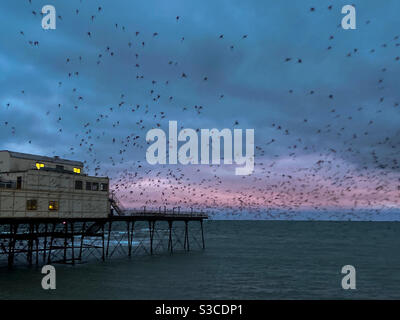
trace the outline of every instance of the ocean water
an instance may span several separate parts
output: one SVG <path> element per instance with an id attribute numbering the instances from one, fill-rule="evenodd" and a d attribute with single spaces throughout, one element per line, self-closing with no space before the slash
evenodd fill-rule
<path id="1" fill-rule="evenodd" d="M 41 288 L 42 275 L 39 268 L 19 267 L 11 271 L 0 267 L 0 299 L 400 299 L 400 222 L 259 221 L 207 221 L 205 225 L 206 249 L 171 255 L 121 257 L 102 262 L 93 261 L 78 265 L 56 265 L 57 275 L 57 290 L 46 291 Z M 342 275 L 341 270 L 344 265 L 353 265 L 356 269 L 356 290 L 343 290 L 341 286 Z"/>

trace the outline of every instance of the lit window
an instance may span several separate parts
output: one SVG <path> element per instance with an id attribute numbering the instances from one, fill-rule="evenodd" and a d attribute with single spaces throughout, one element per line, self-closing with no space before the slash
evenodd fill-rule
<path id="1" fill-rule="evenodd" d="M 49 210 L 52 211 L 58 211 L 59 207 L 58 201 L 49 201 Z"/>
<path id="2" fill-rule="evenodd" d="M 44 164 L 42 163 L 36 163 L 36 167 L 39 171 L 41 168 L 44 168 Z"/>
<path id="3" fill-rule="evenodd" d="M 81 173 L 81 169 L 79 168 L 75 168 L 73 169 L 74 173 L 80 174 Z"/>
<path id="4" fill-rule="evenodd" d="M 31 211 L 36 210 L 37 210 L 37 200 L 27 200 L 26 205 L 27 206 L 27 210 Z"/>

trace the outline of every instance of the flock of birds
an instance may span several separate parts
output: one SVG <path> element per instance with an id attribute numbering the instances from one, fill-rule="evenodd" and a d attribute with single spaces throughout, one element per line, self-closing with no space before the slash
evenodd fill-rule
<path id="1" fill-rule="evenodd" d="M 208 74 L 194 74 L 184 70 L 179 61 L 166 57 L 164 63 L 174 76 L 168 79 L 147 76 L 142 60 L 148 53 L 145 48 L 153 46 L 163 36 L 162 30 L 146 33 L 115 22 L 108 32 L 126 40 L 123 48 L 107 44 L 96 54 L 65 49 L 61 70 L 67 70 L 54 84 L 54 88 L 65 99 L 46 110 L 43 121 L 52 121 L 61 141 L 73 134 L 76 140 L 62 152 L 66 158 L 84 157 L 86 171 L 100 176 L 105 175 L 112 177 L 112 187 L 126 207 L 140 208 L 177 207 L 223 213 L 228 217 L 244 214 L 259 218 L 284 218 L 303 210 L 316 210 L 316 217 L 322 212 L 334 218 L 338 210 L 344 208 L 355 217 L 362 214 L 358 209 L 376 211 L 398 207 L 400 198 L 399 151 L 399 132 L 375 135 L 376 118 L 381 114 L 397 114 L 391 109 L 398 110 L 400 99 L 384 96 L 385 87 L 392 85 L 385 83 L 385 74 L 389 72 L 399 73 L 399 56 L 394 55 L 392 61 L 372 72 L 378 75 L 375 88 L 379 95 L 372 106 L 334 106 L 344 92 L 323 93 L 317 88 L 304 89 L 290 88 L 280 93 L 283 99 L 314 99 L 327 105 L 318 112 L 318 117 L 295 118 L 290 121 L 272 122 L 265 115 L 265 129 L 269 136 L 256 135 L 255 172 L 248 176 L 234 176 L 234 169 L 224 165 L 163 165 L 149 166 L 144 159 L 147 146 L 145 139 L 147 130 L 166 126 L 178 110 L 184 117 L 200 124 L 207 118 L 211 108 L 218 108 L 230 94 L 222 92 L 216 93 L 214 104 L 195 103 L 181 105 L 178 95 L 186 92 L 168 89 L 179 85 L 180 81 L 192 81 L 198 86 L 207 86 L 211 78 Z M 129 70 L 139 89 L 146 88 L 142 93 L 148 101 L 135 102 L 130 92 L 119 92 L 112 105 L 102 106 L 91 105 L 90 97 L 86 98 L 87 91 L 79 88 L 80 78 L 86 77 L 91 67 L 107 72 L 113 63 L 117 65 L 122 50 L 130 50 Z M 335 40 L 341 36 L 339 24 L 336 33 L 327 34 L 325 52 L 327 59 L 336 59 L 340 56 L 346 59 L 359 59 L 360 52 L 372 54 L 379 60 L 379 52 L 400 46 L 399 35 L 394 35 L 386 42 L 371 48 L 352 48 L 343 53 L 335 52 Z M 88 22 L 88 30 L 82 30 L 86 43 L 101 42 L 101 27 L 96 25 L 100 16 L 107 17 L 106 6 L 96 5 L 89 15 L 78 7 L 57 16 L 58 22 L 63 23 L 73 15 Z M 233 41 L 223 34 L 216 33 L 213 40 L 226 48 L 226 60 L 237 50 L 246 50 L 251 35 L 244 32 Z M 6 132 L 10 141 L 24 135 L 17 122 L 3 118 L 1 131 Z M 29 39 L 30 30 L 20 30 L 16 37 L 31 50 L 41 50 L 44 39 Z M 274 62 L 284 68 L 313 63 L 308 58 L 287 55 Z M 7 101 L 1 105 L 2 118 L 19 109 L 18 105 Z M 185 45 L 189 37 L 182 26 L 182 34 L 176 36 L 176 45 Z M 27 10 L 40 19 L 43 14 L 29 0 Z M 231 128 L 240 128 L 242 122 L 248 122 L 245 113 L 242 119 L 233 119 Z M 309 15 L 324 10 L 333 11 L 334 5 L 325 8 L 309 7 Z M 171 16 L 171 24 L 182 24 L 184 16 Z M 40 142 L 29 136 L 26 142 L 33 147 Z M 17 95 L 25 96 L 30 92 L 22 87 Z M 333 141 L 332 147 L 325 147 L 322 141 Z M 124 124 L 128 117 L 131 125 L 128 132 Z M 48 153 L 60 154 L 60 146 Z M 91 120 L 81 123 L 81 119 L 86 119 L 89 111 Z M 368 123 L 361 123 L 366 115 L 370 116 Z M 308 136 L 302 136 L 301 132 L 308 132 Z M 296 124 L 292 128 L 287 123 Z"/>

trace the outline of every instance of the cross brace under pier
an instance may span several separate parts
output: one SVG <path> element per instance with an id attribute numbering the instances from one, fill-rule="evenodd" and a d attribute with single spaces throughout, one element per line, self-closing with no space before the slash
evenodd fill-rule
<path id="1" fill-rule="evenodd" d="M 128 216 L 121 216 L 96 219 L 84 218 L 0 218 L 0 267 L 3 262 L 11 268 L 16 263 L 26 263 L 30 266 L 34 264 L 41 265 L 55 263 L 68 263 L 73 264 L 95 257 L 103 261 L 114 256 L 125 254 L 129 256 L 140 253 L 151 254 L 166 252 L 172 253 L 179 250 L 189 251 L 192 244 L 197 248 L 205 249 L 203 221 L 209 217 L 203 214 L 173 214 L 144 213 Z"/>

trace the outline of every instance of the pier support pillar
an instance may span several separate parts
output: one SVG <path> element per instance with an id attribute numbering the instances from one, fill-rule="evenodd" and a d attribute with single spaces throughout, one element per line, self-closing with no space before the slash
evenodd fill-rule
<path id="1" fill-rule="evenodd" d="M 106 256 L 108 259 L 109 253 L 109 248 L 111 236 L 112 230 L 112 222 L 110 221 L 107 223 L 109 224 L 108 227 L 109 225 L 108 232 L 107 245 L 106 252 Z"/>
<path id="2" fill-rule="evenodd" d="M 101 228 L 102 232 L 101 236 L 102 238 L 102 261 L 105 261 L 105 240 L 104 231 L 105 223 L 103 223 Z"/>
<path id="3" fill-rule="evenodd" d="M 16 236 L 18 229 L 19 224 L 10 224 L 10 234 L 9 243 L 8 262 L 8 268 L 12 268 L 14 262 L 15 244 L 16 240 Z"/>
<path id="4" fill-rule="evenodd" d="M 149 227 L 150 243 L 150 252 L 152 256 L 153 254 L 153 243 L 154 235 L 155 221 L 149 221 Z"/>
<path id="5" fill-rule="evenodd" d="M 86 222 L 84 222 L 82 226 L 81 234 L 81 238 L 79 252 L 79 256 L 78 258 L 81 262 L 82 258 L 83 244 L 85 231 L 87 230 L 85 230 L 86 224 Z"/>
<path id="6" fill-rule="evenodd" d="M 202 244 L 203 251 L 205 248 L 205 241 L 204 237 L 203 224 L 203 220 L 200 220 L 201 228 Z"/>
<path id="7" fill-rule="evenodd" d="M 68 224 L 69 223 L 65 222 L 64 229 L 64 248 L 63 263 L 66 263 L 67 261 L 67 256 L 68 240 Z"/>
<path id="8" fill-rule="evenodd" d="M 172 255 L 173 252 L 173 246 L 172 233 L 173 221 L 168 221 L 169 229 L 169 234 L 168 249 Z"/>
<path id="9" fill-rule="evenodd" d="M 131 257 L 132 249 L 133 240 L 134 230 L 135 221 L 132 221 L 132 225 L 130 228 L 130 222 L 128 222 L 128 256 Z"/>
<path id="10" fill-rule="evenodd" d="M 55 235 L 56 223 L 53 223 L 53 225 L 51 235 L 50 243 L 49 247 L 48 260 L 48 264 L 52 263 L 51 262 L 51 254 L 53 245 L 54 235 Z"/>
<path id="11" fill-rule="evenodd" d="M 40 226 L 41 225 L 37 224 L 35 226 L 35 248 L 36 250 L 35 263 L 37 267 L 39 263 L 39 228 Z"/>
<path id="12" fill-rule="evenodd" d="M 74 241 L 74 224 L 75 223 L 71 222 L 71 253 L 72 265 L 76 264 L 75 263 L 75 254 L 74 250 L 75 252 Z"/>
<path id="13" fill-rule="evenodd" d="M 47 244 L 47 238 L 48 228 L 48 224 L 46 221 L 45 226 L 44 236 L 43 247 L 43 262 L 44 264 L 46 260 Z"/>
<path id="14" fill-rule="evenodd" d="M 188 251 L 190 250 L 189 241 L 189 237 L 188 222 L 189 221 L 185 220 L 185 226 L 184 247 L 185 250 Z"/>

